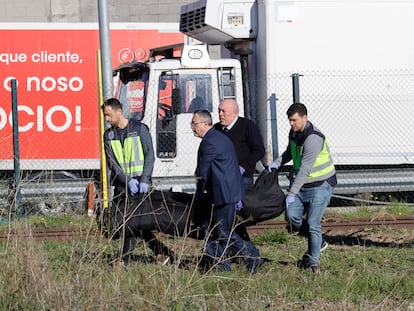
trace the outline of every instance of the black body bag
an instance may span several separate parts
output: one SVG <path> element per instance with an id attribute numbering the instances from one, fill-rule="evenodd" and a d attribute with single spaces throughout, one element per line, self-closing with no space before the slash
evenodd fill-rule
<path id="1" fill-rule="evenodd" d="M 256 223 L 277 217 L 283 213 L 285 209 L 285 196 L 279 185 L 278 176 L 278 171 L 273 169 L 271 173 L 264 169 L 258 177 L 254 185 L 246 185 L 245 190 L 245 197 L 243 200 L 243 208 L 238 213 L 239 216 L 246 221 L 247 226 L 256 224 Z"/>
<path id="2" fill-rule="evenodd" d="M 203 224 L 205 219 L 208 219 L 211 211 L 211 202 L 206 193 L 201 199 L 194 202 L 194 195 L 189 193 L 155 190 L 147 194 L 119 200 L 117 204 L 112 204 L 109 209 L 103 209 L 98 218 L 98 223 L 106 236 L 115 239 L 121 237 L 136 236 L 136 232 L 140 230 L 157 231 L 176 236 L 189 236 L 201 240 L 204 236 Z M 264 171 L 258 177 L 254 185 L 246 185 L 246 194 L 243 200 L 243 208 L 237 213 L 242 222 L 249 226 L 268 219 L 274 218 L 282 214 L 285 208 L 285 197 L 278 183 L 278 173 L 275 169 L 272 173 Z"/>

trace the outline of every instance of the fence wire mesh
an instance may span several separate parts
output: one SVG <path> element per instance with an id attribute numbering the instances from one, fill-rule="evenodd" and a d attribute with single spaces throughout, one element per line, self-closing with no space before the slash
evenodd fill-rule
<path id="1" fill-rule="evenodd" d="M 277 140 L 279 144 L 279 152 L 283 152 L 288 140 L 288 134 L 290 127 L 286 114 L 288 107 L 293 103 L 294 87 L 300 96 L 296 100 L 305 104 L 308 109 L 308 117 L 326 136 L 331 148 L 337 169 L 347 174 L 339 174 L 341 184 L 346 184 L 349 191 L 356 193 L 374 193 L 371 197 L 379 197 L 375 194 L 390 191 L 402 192 L 397 196 L 412 202 L 414 198 L 414 165 L 414 124 L 406 117 L 414 112 L 414 70 L 390 70 L 352 71 L 319 71 L 299 72 L 299 84 L 294 86 L 292 73 L 283 73 L 269 76 L 265 79 L 255 81 L 255 84 L 267 83 L 268 95 L 273 93 L 277 96 L 276 106 Z M 264 123 L 263 115 L 257 114 L 257 121 L 259 125 Z M 264 104 L 256 101 L 257 106 Z"/>
<path id="2" fill-rule="evenodd" d="M 339 182 L 342 186 L 341 194 L 351 193 L 378 200 L 397 200 L 414 202 L 414 123 L 409 120 L 414 111 L 414 70 L 389 70 L 380 71 L 300 72 L 298 93 L 300 101 L 307 105 L 309 119 L 327 136 L 337 169 L 342 172 L 339 176 Z M 65 102 L 48 101 L 46 96 L 37 96 L 33 106 L 33 92 L 19 90 L 20 157 L 23 177 L 22 184 L 26 197 L 35 198 L 43 204 L 42 197 L 49 195 L 58 207 L 60 202 L 78 202 L 85 206 L 85 194 L 81 189 L 86 189 L 87 182 L 100 180 L 101 151 L 100 112 L 97 95 L 96 85 L 84 85 L 81 92 L 72 92 Z M 208 99 L 201 107 L 211 111 L 214 122 L 218 122 L 217 102 L 213 99 L 219 97 L 214 87 L 209 89 L 199 81 L 192 81 L 194 93 L 183 96 L 180 110 L 174 117 L 174 121 L 166 122 L 160 115 L 160 105 L 146 105 L 142 114 L 136 114 L 136 111 L 127 109 L 133 116 L 141 116 L 150 129 L 157 157 L 154 172 L 157 177 L 190 176 L 190 182 L 196 166 L 196 152 L 201 139 L 194 137 L 190 127 L 192 113 L 189 109 L 191 99 L 208 89 L 212 94 L 203 96 Z M 286 72 L 251 81 L 252 91 L 252 115 L 262 132 L 267 149 L 276 141 L 280 153 L 286 147 L 289 128 L 286 112 L 293 99 L 292 73 Z M 4 182 L 13 176 L 13 147 L 10 109 L 2 107 L 0 111 L 0 126 L 2 133 L 1 169 L 4 173 L 0 203 L 7 206 L 13 198 L 9 195 L 16 189 L 12 181 Z M 39 185 L 39 172 L 52 171 L 66 172 L 52 178 L 52 183 Z M 146 96 L 156 98 L 160 96 L 155 89 L 148 87 Z M 266 96 L 253 89 L 259 85 L 266 85 Z M 213 74 L 209 86 L 218 84 L 218 76 Z M 269 112 L 275 104 L 276 117 L 273 121 Z M 144 95 L 138 90 L 134 90 L 137 102 Z M 276 133 L 272 132 L 271 122 L 276 123 Z M 267 165 L 272 158 L 265 158 L 262 164 Z M 277 99 L 274 103 L 269 99 L 273 93 Z M 243 90 L 235 88 L 234 93 L 240 94 Z M 59 186 L 50 193 L 53 183 Z M 273 134 L 277 139 L 271 140 Z"/>

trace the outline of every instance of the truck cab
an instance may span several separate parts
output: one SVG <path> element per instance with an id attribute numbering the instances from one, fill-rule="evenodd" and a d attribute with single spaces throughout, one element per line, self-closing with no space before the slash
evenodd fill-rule
<path id="1" fill-rule="evenodd" d="M 115 90 L 115 96 L 125 105 L 124 110 L 126 116 L 136 118 L 148 125 L 153 141 L 155 156 L 153 179 L 153 185 L 158 189 L 168 189 L 172 187 L 174 191 L 193 191 L 195 187 L 194 173 L 196 168 L 197 154 L 200 139 L 194 136 L 190 126 L 193 112 L 199 109 L 206 109 L 212 114 L 213 122 L 219 122 L 218 105 L 222 99 L 233 98 L 243 104 L 242 84 L 240 62 L 234 59 L 222 59 L 218 60 L 210 59 L 206 45 L 186 45 L 180 44 L 151 50 L 149 59 L 146 63 L 138 62 L 123 64 L 114 70 Z M 243 113 L 242 105 L 239 112 Z"/>

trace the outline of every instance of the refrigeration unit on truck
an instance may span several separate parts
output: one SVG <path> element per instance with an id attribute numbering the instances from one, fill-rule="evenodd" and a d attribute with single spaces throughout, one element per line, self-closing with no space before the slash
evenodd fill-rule
<path id="1" fill-rule="evenodd" d="M 241 59 L 244 70 L 244 102 L 245 111 L 259 124 L 266 148 L 265 164 L 269 163 L 286 149 L 289 126 L 285 111 L 292 102 L 302 101 L 308 108 L 309 119 L 327 135 L 339 176 L 339 184 L 335 191 L 345 193 L 399 191 L 414 191 L 414 123 L 408 120 L 414 112 L 414 41 L 407 30 L 414 28 L 414 1 L 353 1 L 341 0 L 323 1 L 305 0 L 301 1 L 245 0 L 201 0 L 181 6 L 180 31 L 186 35 L 209 45 L 222 45 L 222 55 Z"/>

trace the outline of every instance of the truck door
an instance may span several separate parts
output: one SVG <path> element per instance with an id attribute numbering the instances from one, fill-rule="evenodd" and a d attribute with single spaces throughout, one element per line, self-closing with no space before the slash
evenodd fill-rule
<path id="1" fill-rule="evenodd" d="M 149 127 L 153 130 L 155 158 L 153 181 L 159 189 L 168 189 L 172 187 L 178 191 L 194 191 L 195 185 L 194 175 L 197 162 L 197 152 L 201 139 L 195 136 L 190 126 L 194 110 L 204 109 L 210 112 L 214 122 L 219 122 L 218 106 L 221 99 L 228 98 L 234 98 L 241 102 L 240 113 L 243 113 L 243 102 L 241 85 L 236 85 L 237 81 L 242 80 L 238 61 L 229 60 L 210 67 L 206 66 L 202 68 L 160 68 L 159 72 L 153 71 L 156 77 L 154 85 L 157 90 L 154 95 L 157 104 L 154 108 L 156 114 L 154 119 L 150 119 L 149 106 L 147 102 L 147 118 L 144 122 L 155 125 Z M 159 66 L 165 65 L 160 61 Z M 154 92 L 150 89 L 149 93 Z"/>
<path id="2" fill-rule="evenodd" d="M 190 132 L 189 124 L 179 124 L 181 128 L 177 129 L 177 119 L 191 119 L 191 115 L 195 110 L 204 109 L 212 113 L 212 75 L 209 73 L 179 73 L 165 72 L 160 76 L 159 83 L 158 106 L 156 128 L 156 153 L 158 158 L 176 158 L 177 154 L 177 133 Z M 188 114 L 187 118 L 180 118 L 179 115 Z M 195 148 L 189 144 L 188 148 Z"/>
<path id="3" fill-rule="evenodd" d="M 169 158 L 175 158 L 177 154 L 176 138 L 177 134 L 177 119 L 173 109 L 173 89 L 175 94 L 176 92 L 177 76 L 172 74 L 164 74 L 160 76 L 159 87 L 157 114 L 156 129 L 156 151 L 157 157 L 162 159 Z"/>

